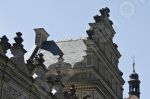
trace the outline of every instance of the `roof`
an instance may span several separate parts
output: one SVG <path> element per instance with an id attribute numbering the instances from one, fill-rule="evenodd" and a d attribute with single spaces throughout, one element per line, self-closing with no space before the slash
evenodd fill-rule
<path id="1" fill-rule="evenodd" d="M 140 98 L 134 95 L 132 95 L 127 98 L 128 99 L 140 99 Z"/>
<path id="2" fill-rule="evenodd" d="M 63 55 L 63 52 L 61 50 L 54 41 L 46 41 L 42 43 L 41 48 L 42 49 L 49 51 L 54 55 Z"/>
<path id="3" fill-rule="evenodd" d="M 84 39 L 80 39 L 76 40 L 72 40 L 64 41 L 56 42 L 57 46 L 60 48 L 64 55 L 63 54 L 64 62 L 67 63 L 68 63 L 72 65 L 72 67 L 73 67 L 75 63 L 82 61 L 84 59 L 83 56 L 86 56 L 86 50 L 87 50 L 86 46 L 84 42 Z M 40 53 L 43 53 L 44 55 L 45 62 L 44 64 L 48 67 L 53 64 L 58 62 L 58 59 L 56 59 L 60 56 L 58 55 L 54 55 L 50 52 L 45 50 L 42 50 L 41 48 Z"/>

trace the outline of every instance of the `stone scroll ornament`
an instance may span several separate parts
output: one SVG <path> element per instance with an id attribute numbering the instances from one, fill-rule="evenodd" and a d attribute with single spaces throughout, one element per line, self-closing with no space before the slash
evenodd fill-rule
<path id="1" fill-rule="evenodd" d="M 0 40 L 0 54 L 4 56 L 6 55 L 4 54 L 6 54 L 8 49 L 10 49 L 11 45 L 8 41 L 9 41 L 7 37 L 5 35 L 1 37 Z"/>

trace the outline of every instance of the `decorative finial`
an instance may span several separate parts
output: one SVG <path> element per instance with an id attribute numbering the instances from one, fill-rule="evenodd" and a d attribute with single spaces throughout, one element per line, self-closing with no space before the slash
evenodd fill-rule
<path id="1" fill-rule="evenodd" d="M 101 19 L 99 15 L 96 15 L 95 17 L 94 15 L 94 19 L 96 23 L 98 23 L 102 20 Z"/>
<path id="2" fill-rule="evenodd" d="M 15 43 L 12 44 L 14 45 L 10 48 L 11 54 L 14 56 L 9 59 L 13 60 L 11 61 L 15 63 L 18 68 L 19 69 L 23 72 L 29 76 L 30 74 L 28 69 L 25 64 L 24 59 L 24 55 L 27 51 L 23 48 L 22 41 L 23 43 L 23 39 L 22 36 L 21 38 L 22 34 L 21 32 L 17 32 L 15 38 L 14 36 Z"/>
<path id="3" fill-rule="evenodd" d="M 100 10 L 100 12 L 102 16 L 106 16 L 109 17 L 110 9 L 107 7 L 103 8 Z"/>
<path id="4" fill-rule="evenodd" d="M 135 72 L 135 57 L 133 57 L 133 72 Z"/>
<path id="5" fill-rule="evenodd" d="M 21 36 L 22 36 L 22 33 L 21 32 L 17 32 L 16 35 L 17 35 L 14 39 L 16 43 L 14 43 L 23 47 L 22 43 L 23 41 L 23 40 Z"/>
<path id="6" fill-rule="evenodd" d="M 5 34 L 4 36 L 1 37 L 3 38 L 0 38 L 2 42 L 8 42 L 9 41 L 7 37 L 6 36 Z"/>
<path id="7" fill-rule="evenodd" d="M 24 47 L 22 43 L 24 41 L 22 37 L 22 33 L 21 32 L 17 32 L 15 38 L 14 36 L 15 43 L 13 43 L 13 47 L 12 45 L 13 49 L 17 50 L 16 49 L 18 50 L 18 48 L 21 48 L 23 52 L 24 53 L 28 52 L 22 47 Z"/>
<path id="8" fill-rule="evenodd" d="M 5 35 L 1 37 L 0 40 L 0 54 L 5 55 L 8 49 L 10 49 L 11 45 L 8 41 L 9 41 L 7 37 Z"/>
<path id="9" fill-rule="evenodd" d="M 88 35 L 89 40 L 90 39 L 93 39 L 94 31 L 91 29 L 90 29 L 86 31 Z"/>

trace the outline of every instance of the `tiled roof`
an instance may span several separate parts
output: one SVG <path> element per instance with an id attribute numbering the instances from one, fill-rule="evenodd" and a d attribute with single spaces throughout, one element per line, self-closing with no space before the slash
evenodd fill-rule
<path id="1" fill-rule="evenodd" d="M 72 66 L 72 68 L 74 64 L 83 60 L 83 56 L 86 56 L 86 52 L 85 52 L 87 49 L 85 44 L 83 40 L 85 39 L 79 39 L 77 40 L 70 40 L 66 41 L 56 42 L 58 46 L 62 51 L 64 54 L 63 59 L 64 57 L 64 62 L 71 64 Z M 45 50 L 42 50 L 41 48 L 40 52 L 44 54 L 45 63 L 44 64 L 48 67 L 53 64 L 57 62 L 59 60 L 56 58 L 60 57 L 57 55 L 55 56 L 51 53 Z"/>

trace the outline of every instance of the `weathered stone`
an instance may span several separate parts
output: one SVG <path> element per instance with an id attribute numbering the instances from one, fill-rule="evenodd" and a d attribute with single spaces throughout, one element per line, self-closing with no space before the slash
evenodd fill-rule
<path id="1" fill-rule="evenodd" d="M 36 32 L 36 38 L 35 43 L 39 48 L 43 42 L 46 41 L 47 41 L 47 39 L 49 35 L 43 28 L 37 28 L 33 30 Z"/>
<path id="2" fill-rule="evenodd" d="M 97 16 L 94 16 L 94 19 L 96 23 L 99 23 L 101 20 L 99 15 L 95 15 Z"/>
<path id="3" fill-rule="evenodd" d="M 25 64 L 24 59 L 24 55 L 27 51 L 24 49 L 22 44 L 23 40 L 21 36 L 23 35 L 19 32 L 16 33 L 17 36 L 14 38 L 15 42 L 11 48 L 10 47 L 11 54 L 12 52 L 13 57 L 11 57 L 11 59 L 17 66 L 20 70 L 28 75 L 29 75 L 29 72 Z"/>
<path id="4" fill-rule="evenodd" d="M 86 31 L 88 35 L 89 40 L 90 39 L 93 39 L 94 31 L 91 29 L 90 29 Z"/>
<path id="5" fill-rule="evenodd" d="M 31 75 L 32 75 L 34 68 L 35 70 L 35 65 L 33 64 L 33 60 L 32 59 L 28 59 L 26 65 Z"/>
<path id="6" fill-rule="evenodd" d="M 38 66 L 43 65 L 44 61 L 45 61 L 43 57 L 43 54 L 41 53 L 39 54 L 35 57 L 34 64 L 38 65 L 40 65 Z"/>
<path id="7" fill-rule="evenodd" d="M 11 46 L 9 42 L 7 41 L 9 41 L 7 37 L 5 35 L 3 36 L 1 37 L 3 38 L 0 38 L 1 39 L 0 44 L 0 53 L 1 55 L 5 55 L 7 51 Z"/>
<path id="8" fill-rule="evenodd" d="M 100 12 L 102 16 L 106 16 L 109 17 L 109 15 L 110 9 L 107 7 L 103 8 L 100 10 Z"/>

